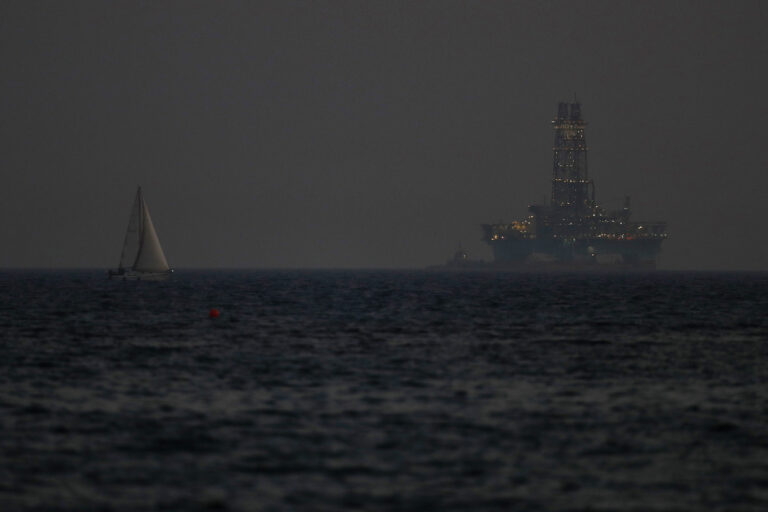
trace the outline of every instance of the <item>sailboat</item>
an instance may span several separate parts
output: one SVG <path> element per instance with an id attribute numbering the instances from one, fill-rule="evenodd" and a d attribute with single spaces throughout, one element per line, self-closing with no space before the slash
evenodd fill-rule
<path id="1" fill-rule="evenodd" d="M 146 203 L 143 198 L 141 187 L 138 188 L 131 212 L 118 268 L 109 272 L 110 279 L 136 280 L 159 280 L 166 279 L 173 271 L 168 264 L 157 235 Z"/>

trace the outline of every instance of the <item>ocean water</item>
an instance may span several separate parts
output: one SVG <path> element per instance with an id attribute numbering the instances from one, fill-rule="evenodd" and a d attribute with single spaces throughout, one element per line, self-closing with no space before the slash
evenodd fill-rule
<path id="1" fill-rule="evenodd" d="M 179 272 L 171 282 L 108 282 L 101 271 L 0 271 L 0 511 L 275 510 L 472 510 L 576 511 L 581 510 L 768 510 L 768 274 L 668 273 L 621 275 L 452 273 L 349 271 Z M 208 318 L 210 308 L 220 309 L 220 318 Z"/>

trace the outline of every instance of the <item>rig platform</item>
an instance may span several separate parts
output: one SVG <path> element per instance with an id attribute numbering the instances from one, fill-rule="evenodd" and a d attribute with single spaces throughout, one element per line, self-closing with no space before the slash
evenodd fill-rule
<path id="1" fill-rule="evenodd" d="M 533 204 L 528 207 L 529 215 L 524 219 L 507 223 L 483 224 L 483 239 L 493 249 L 494 261 L 490 265 L 496 268 L 524 269 L 543 268 L 573 269 L 593 267 L 653 269 L 662 243 L 668 237 L 665 221 L 630 221 L 630 197 L 625 198 L 623 209 L 608 212 L 596 202 L 594 182 L 588 176 L 588 149 L 584 135 L 586 123 L 582 120 L 580 103 L 559 102 L 557 115 L 553 121 L 554 135 L 551 204 Z"/>

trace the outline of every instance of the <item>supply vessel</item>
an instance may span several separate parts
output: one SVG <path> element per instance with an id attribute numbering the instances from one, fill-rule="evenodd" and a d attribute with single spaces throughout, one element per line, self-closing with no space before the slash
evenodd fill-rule
<path id="1" fill-rule="evenodd" d="M 666 221 L 631 221 L 630 198 L 626 196 L 622 209 L 609 212 L 596 202 L 594 181 L 588 175 L 588 149 L 584 135 L 586 123 L 582 119 L 580 102 L 560 102 L 553 124 L 554 132 L 553 161 L 550 204 L 534 204 L 529 206 L 527 218 L 506 223 L 483 224 L 483 240 L 492 247 L 495 267 L 543 267 L 576 268 L 587 266 L 611 267 L 654 268 L 662 243 L 668 237 Z"/>

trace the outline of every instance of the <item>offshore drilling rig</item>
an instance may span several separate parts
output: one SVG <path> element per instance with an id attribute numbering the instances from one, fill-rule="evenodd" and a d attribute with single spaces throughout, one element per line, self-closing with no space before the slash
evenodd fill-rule
<path id="1" fill-rule="evenodd" d="M 483 224 L 483 238 L 492 248 L 496 265 L 541 264 L 553 263 L 565 266 L 579 266 L 583 264 L 596 264 L 651 268 L 655 266 L 655 260 L 667 235 L 665 222 L 630 222 L 630 199 L 626 196 L 623 209 L 608 212 L 596 203 L 594 182 L 588 176 L 588 150 L 584 134 L 586 123 L 581 119 L 581 103 L 559 102 L 556 118 L 552 121 L 554 129 L 553 162 L 551 200 L 550 205 L 531 205 L 526 219 L 509 223 Z"/>

